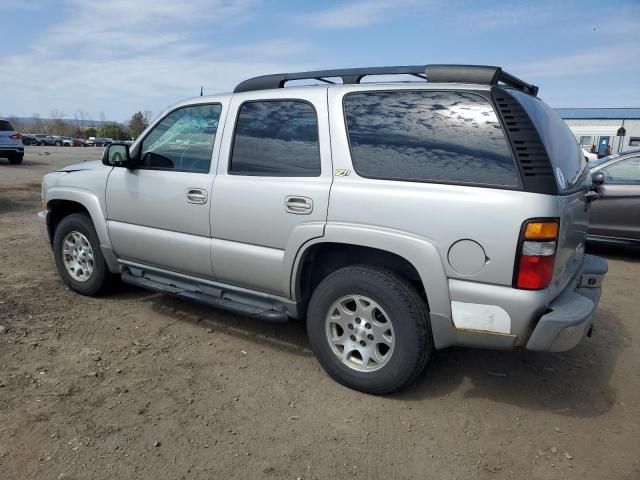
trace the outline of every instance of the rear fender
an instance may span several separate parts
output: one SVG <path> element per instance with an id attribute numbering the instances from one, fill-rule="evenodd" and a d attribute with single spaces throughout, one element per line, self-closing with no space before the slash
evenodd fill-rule
<path id="1" fill-rule="evenodd" d="M 290 258 L 285 268 L 289 268 L 292 273 L 290 286 L 292 297 L 297 300 L 298 293 L 296 289 L 297 281 L 296 274 L 308 248 L 319 243 L 342 243 L 380 249 L 396 254 L 411 263 L 418 273 L 425 288 L 431 314 L 451 319 L 451 310 L 447 277 L 440 256 L 436 247 L 426 239 L 408 233 L 367 225 L 361 225 L 332 223 L 326 225 L 324 237 L 313 239 L 303 245 L 298 251 L 295 258 Z"/>

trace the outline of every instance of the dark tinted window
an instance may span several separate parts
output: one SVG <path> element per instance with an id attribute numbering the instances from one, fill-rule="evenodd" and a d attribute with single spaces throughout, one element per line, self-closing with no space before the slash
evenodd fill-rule
<path id="1" fill-rule="evenodd" d="M 582 151 L 570 129 L 557 113 L 541 100 L 519 91 L 510 90 L 511 95 L 516 97 L 531 119 L 539 134 L 553 166 L 557 184 L 561 191 L 570 191 L 585 187 L 589 183 L 588 167 Z"/>
<path id="2" fill-rule="evenodd" d="M 315 110 L 310 104 L 300 101 L 290 101 L 258 101 L 246 103 L 241 107 L 237 122 L 229 173 L 239 175 L 300 177 L 320 176 L 320 161 L 317 120 Z"/>
<path id="3" fill-rule="evenodd" d="M 180 108 L 170 113 L 156 125 L 143 141 L 141 149 L 141 168 L 162 169 L 201 173 L 209 173 L 213 147 L 221 110 L 221 106 L 217 104 L 191 106 Z"/>
<path id="4" fill-rule="evenodd" d="M 354 167 L 359 174 L 366 177 L 416 181 L 429 181 L 511 186 L 519 186 L 519 177 L 500 124 L 491 105 L 481 96 L 458 92 L 404 91 L 354 93 L 347 95 L 344 102 Z"/>
<path id="5" fill-rule="evenodd" d="M 4 120 L 0 120 L 0 131 L 12 131 L 14 130 L 12 126 L 9 121 Z"/>

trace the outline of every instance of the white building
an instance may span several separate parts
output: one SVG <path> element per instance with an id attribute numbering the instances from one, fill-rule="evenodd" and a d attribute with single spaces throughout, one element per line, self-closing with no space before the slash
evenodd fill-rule
<path id="1" fill-rule="evenodd" d="M 594 147 L 597 151 L 601 152 L 611 145 L 611 153 L 640 149 L 640 108 L 557 108 L 556 111 L 566 122 L 583 148 L 590 152 Z"/>

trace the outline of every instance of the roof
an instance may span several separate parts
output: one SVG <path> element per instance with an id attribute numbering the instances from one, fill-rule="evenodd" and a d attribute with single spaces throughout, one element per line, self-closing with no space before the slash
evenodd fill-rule
<path id="1" fill-rule="evenodd" d="M 613 119 L 617 120 L 640 119 L 640 108 L 556 108 L 555 111 L 564 119 Z"/>

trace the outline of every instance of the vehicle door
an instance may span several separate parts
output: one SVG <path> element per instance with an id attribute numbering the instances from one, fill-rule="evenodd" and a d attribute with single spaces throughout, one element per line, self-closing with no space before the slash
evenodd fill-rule
<path id="1" fill-rule="evenodd" d="M 228 117 L 236 124 L 225 129 L 218 171 L 214 185 L 212 212 L 213 252 L 213 267 L 218 281 L 289 297 L 290 293 L 291 264 L 301 245 L 311 239 L 323 235 L 326 221 L 330 186 L 332 181 L 326 89 L 290 88 L 296 94 L 288 99 L 281 99 L 283 89 L 234 94 Z"/>
<path id="2" fill-rule="evenodd" d="M 601 197 L 592 203 L 589 234 L 624 239 L 640 240 L 640 155 L 635 155 L 605 164 L 600 170 L 604 175 L 604 183 L 601 187 Z"/>
<path id="3" fill-rule="evenodd" d="M 216 133 L 224 107 L 222 103 L 205 103 L 201 104 L 181 106 L 167 113 L 131 151 L 134 168 L 115 167 L 112 171 L 107 182 L 106 199 L 109 236 L 116 255 L 123 260 L 199 277 L 212 279 L 210 218 L 211 192 L 215 169 L 215 160 L 219 146 Z"/>

